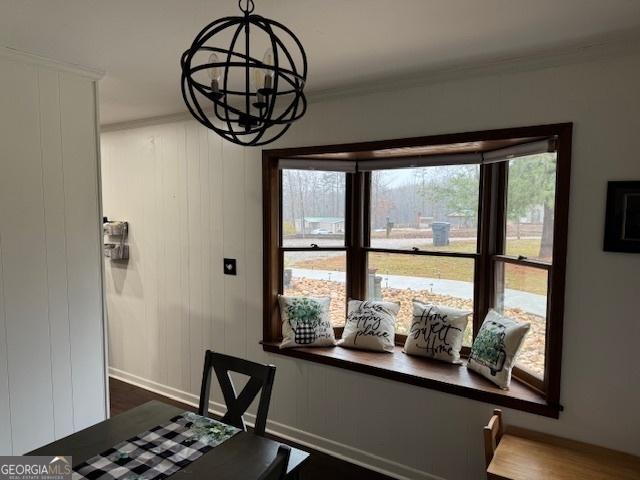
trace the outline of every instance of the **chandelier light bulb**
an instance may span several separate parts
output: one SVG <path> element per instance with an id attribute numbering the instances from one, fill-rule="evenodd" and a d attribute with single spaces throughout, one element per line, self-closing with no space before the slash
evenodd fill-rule
<path id="1" fill-rule="evenodd" d="M 213 93 L 219 93 L 219 84 L 221 77 L 221 70 L 218 66 L 208 68 L 208 74 L 210 78 L 211 82 L 211 88 Z M 207 62 L 211 64 L 215 63 L 219 63 L 219 58 L 216 53 L 211 53 Z"/>
<path id="2" fill-rule="evenodd" d="M 265 79 L 263 69 L 259 68 L 254 68 L 254 87 L 256 91 L 256 100 L 253 104 L 253 106 L 259 109 L 265 108 L 267 105 L 265 97 L 263 90 Z"/>
<path id="3" fill-rule="evenodd" d="M 273 70 L 269 68 L 263 68 L 259 70 L 261 70 L 262 76 L 264 79 L 262 83 L 262 87 L 264 88 L 266 94 L 270 93 L 271 87 L 272 89 Z M 265 66 L 273 67 L 274 63 L 274 59 L 273 50 L 269 47 L 265 52 L 262 62 Z"/>
<path id="4" fill-rule="evenodd" d="M 264 79 L 265 75 L 263 69 L 261 68 L 254 68 L 254 85 L 256 89 L 261 89 L 264 85 Z"/>

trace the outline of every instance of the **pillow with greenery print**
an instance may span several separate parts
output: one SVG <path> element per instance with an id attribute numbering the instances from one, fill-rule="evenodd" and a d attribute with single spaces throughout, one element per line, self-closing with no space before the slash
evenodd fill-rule
<path id="1" fill-rule="evenodd" d="M 521 323 L 502 315 L 494 310 L 490 310 L 487 315 L 473 343 L 467 365 L 469 369 L 479 373 L 503 389 L 508 389 L 511 378 L 511 372 L 516 360 L 517 354 L 530 327 L 529 323 Z"/>
<path id="2" fill-rule="evenodd" d="M 280 312 L 282 321 L 283 340 L 279 348 L 304 347 L 321 347 L 334 346 L 336 342 L 333 328 L 330 322 L 330 298 L 296 297 L 279 295 Z"/>

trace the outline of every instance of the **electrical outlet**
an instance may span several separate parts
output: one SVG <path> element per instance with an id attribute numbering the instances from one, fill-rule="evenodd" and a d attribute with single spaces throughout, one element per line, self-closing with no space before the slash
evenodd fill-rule
<path id="1" fill-rule="evenodd" d="M 236 260 L 237 259 L 231 259 L 225 258 L 223 263 L 224 269 L 224 274 L 229 275 L 237 275 Z"/>

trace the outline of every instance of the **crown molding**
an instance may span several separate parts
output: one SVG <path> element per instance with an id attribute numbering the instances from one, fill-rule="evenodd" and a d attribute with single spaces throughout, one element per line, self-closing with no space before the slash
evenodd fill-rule
<path id="1" fill-rule="evenodd" d="M 389 92 L 429 85 L 486 76 L 532 71 L 574 64 L 587 63 L 600 60 L 612 60 L 629 55 L 640 54 L 640 28 L 603 36 L 593 37 L 568 46 L 531 51 L 519 55 L 476 59 L 472 62 L 444 65 L 412 74 L 392 76 L 339 86 L 327 89 L 311 90 L 306 94 L 309 104 L 347 97 Z M 102 125 L 101 131 L 106 132 L 194 119 L 187 111 L 173 114 L 113 123 Z"/>
<path id="2" fill-rule="evenodd" d="M 197 120 L 187 111 L 178 113 L 131 120 L 106 124 L 100 126 L 100 133 L 105 133 L 122 130 L 126 130 L 164 124 L 183 122 L 184 121 Z"/>
<path id="3" fill-rule="evenodd" d="M 54 69 L 60 71 L 73 73 L 90 79 L 96 81 L 101 79 L 106 73 L 102 70 L 71 63 L 65 62 L 26 52 L 10 47 L 0 45 L 0 58 L 6 58 L 30 64 Z"/>
<path id="4" fill-rule="evenodd" d="M 395 91 L 428 85 L 473 78 L 503 74 L 524 72 L 574 64 L 587 63 L 600 60 L 609 60 L 640 53 L 640 28 L 603 36 L 593 37 L 571 45 L 527 52 L 514 56 L 510 56 L 479 58 L 469 62 L 443 65 L 411 74 L 382 77 L 375 81 L 370 80 L 326 89 L 314 90 L 306 94 L 310 103 L 348 96 L 356 96 Z"/>

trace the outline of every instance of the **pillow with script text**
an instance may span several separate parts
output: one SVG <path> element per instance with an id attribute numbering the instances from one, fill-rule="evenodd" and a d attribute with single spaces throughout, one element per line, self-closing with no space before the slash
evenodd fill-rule
<path id="1" fill-rule="evenodd" d="M 443 306 L 427 304 L 417 300 L 413 300 L 413 318 L 404 347 L 404 352 L 410 355 L 423 356 L 451 363 L 461 364 L 460 353 L 462 346 L 464 333 L 467 326 L 469 316 L 472 312 Z"/>
<path id="2" fill-rule="evenodd" d="M 395 327 L 396 316 L 401 308 L 399 303 L 380 301 L 369 301 L 349 300 L 348 305 L 348 313 L 342 337 L 338 344 L 343 347 L 384 352 L 394 352 Z"/>
<path id="3" fill-rule="evenodd" d="M 466 368 L 479 373 L 503 389 L 508 389 L 511 378 L 511 372 L 525 337 L 530 328 L 530 324 L 518 322 L 491 309 L 488 313 L 473 343 Z"/>
<path id="4" fill-rule="evenodd" d="M 279 303 L 282 323 L 283 340 L 279 348 L 302 347 L 326 347 L 336 345 L 334 331 L 330 321 L 330 297 L 320 298 L 285 296 L 279 294 Z"/>

